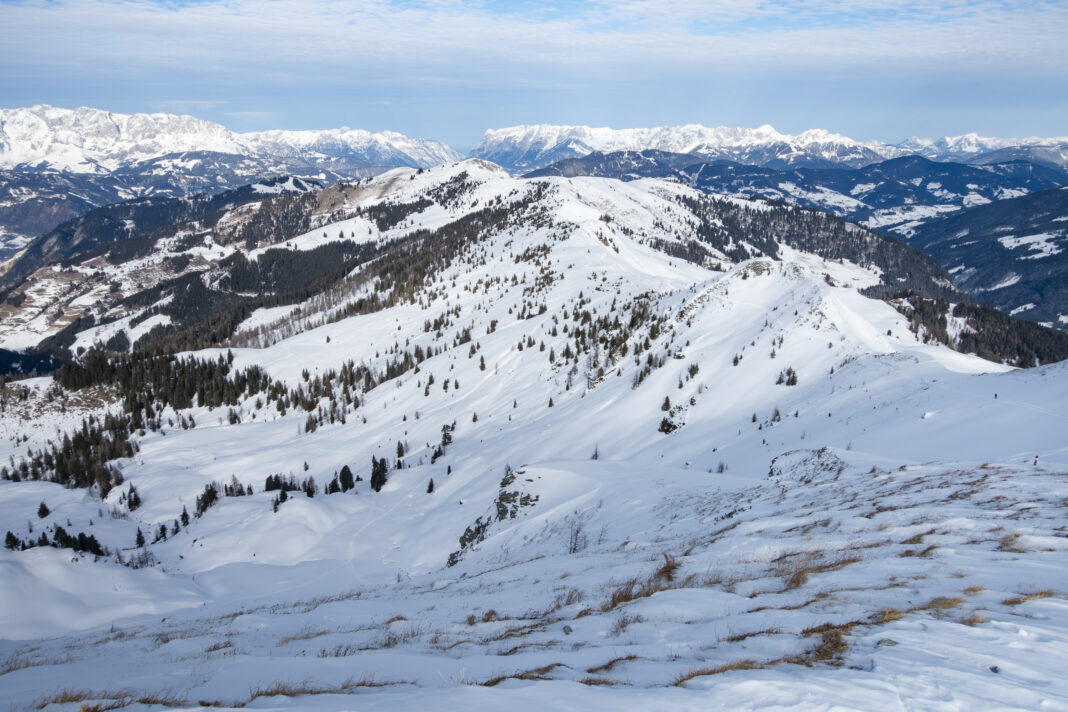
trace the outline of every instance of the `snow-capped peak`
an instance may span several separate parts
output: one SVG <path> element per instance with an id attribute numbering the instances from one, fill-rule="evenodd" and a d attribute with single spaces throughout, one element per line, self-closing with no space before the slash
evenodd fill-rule
<path id="1" fill-rule="evenodd" d="M 99 173 L 112 171 L 121 166 L 180 152 L 203 151 L 271 158 L 359 158 L 371 164 L 428 166 L 461 158 L 460 154 L 441 142 L 413 138 L 391 131 L 375 133 L 345 128 L 340 129 L 292 131 L 280 130 L 244 133 L 235 133 L 218 124 L 193 117 L 159 113 L 126 115 L 85 107 L 72 110 L 41 105 L 28 108 L 0 110 L 0 167 L 33 166 L 84 173 Z"/>
<path id="2" fill-rule="evenodd" d="M 606 152 L 653 149 L 677 153 L 693 153 L 707 159 L 725 159 L 751 164 L 775 167 L 800 166 L 839 166 L 858 167 L 912 153 L 935 159 L 951 159 L 963 155 L 969 157 L 1011 146 L 1065 144 L 1066 138 L 1031 138 L 1023 140 L 981 137 L 974 133 L 936 139 L 912 138 L 898 144 L 875 141 L 861 141 L 817 127 L 794 135 L 780 132 L 767 123 L 756 128 L 706 127 L 697 123 L 670 127 L 618 129 L 545 124 L 530 126 L 517 126 L 486 131 L 473 155 L 493 160 L 513 170 L 524 171 L 542 167 L 561 159 L 579 157 L 595 151 Z"/>

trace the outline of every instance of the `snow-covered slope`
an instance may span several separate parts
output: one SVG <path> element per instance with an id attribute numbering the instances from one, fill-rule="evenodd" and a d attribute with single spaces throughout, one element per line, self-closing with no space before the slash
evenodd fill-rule
<path id="1" fill-rule="evenodd" d="M 890 158 L 913 154 L 940 160 L 971 160 L 993 151 L 1022 146 L 1062 146 L 1068 143 L 1068 137 L 1013 139 L 983 138 L 974 134 L 930 140 L 914 138 L 896 145 L 875 141 L 862 142 L 821 129 L 811 129 L 796 135 L 784 134 L 767 125 L 756 128 L 705 127 L 695 124 L 673 127 L 626 129 L 594 128 L 586 126 L 534 125 L 487 130 L 472 155 L 496 162 L 514 171 L 524 172 L 540 168 L 563 159 L 585 156 L 592 152 L 635 151 L 651 149 L 679 153 L 692 153 L 707 159 L 724 159 L 746 164 L 778 168 L 801 167 L 859 167 Z"/>
<path id="2" fill-rule="evenodd" d="M 155 406 L 130 455 L 113 462 L 123 476 L 106 497 L 44 481 L 0 481 L 0 523 L 23 542 L 63 528 L 87 533 L 142 569 L 49 547 L 0 552 L 0 696 L 16 707 L 100 705 L 295 709 L 532 708 L 753 709 L 861 709 L 1058 708 L 1068 703 L 1059 661 L 1068 650 L 1064 526 L 1068 370 L 1061 363 L 1024 372 L 926 343 L 896 310 L 857 291 L 880 280 L 876 271 L 780 246 L 779 258 L 717 259 L 710 269 L 667 254 L 693 218 L 679 200 L 700 195 L 689 187 L 655 180 L 511 179 L 489 164 L 472 161 L 422 172 L 402 169 L 326 194 L 329 221 L 287 241 L 293 253 L 350 237 L 364 244 L 422 244 L 407 255 L 416 274 L 391 279 L 374 260 L 302 304 L 253 312 L 231 342 L 195 355 L 264 371 L 273 385 L 218 408 Z M 38 379 L 7 386 L 0 456 L 31 457 L 92 413 L 123 410 L 111 384 L 71 393 Z M 182 524 L 212 481 L 255 491 L 221 500 Z M 265 477 L 315 478 L 314 495 L 265 491 Z M 322 491 L 345 466 L 361 478 L 349 492 Z M 371 490 L 371 458 L 389 463 L 382 491 Z M 389 205 L 412 207 L 395 222 L 377 223 Z M 230 247 L 203 244 L 204 257 Z M 134 547 L 139 527 L 149 543 Z"/>
<path id="3" fill-rule="evenodd" d="M 410 138 L 394 132 L 374 133 L 362 130 L 338 129 L 319 131 L 277 131 L 234 133 L 220 125 L 192 117 L 166 114 L 120 114 L 84 107 L 72 110 L 40 105 L 34 107 L 0 110 L 0 168 L 30 167 L 75 172 L 102 173 L 167 155 L 188 152 L 207 152 L 280 158 L 357 158 L 373 165 L 402 165 L 429 166 L 458 159 L 459 154 L 441 142 Z"/>
<path id="4" fill-rule="evenodd" d="M 137 214 L 132 203 L 100 209 L 64 229 L 40 237 L 9 267 L 1 283 L 13 291 L 0 308 L 0 346 L 18 351 L 33 347 L 80 319 L 92 318 L 103 324 L 78 336 L 75 347 L 88 347 L 97 339 L 104 343 L 124 325 L 152 314 L 169 312 L 175 325 L 186 317 L 175 310 L 178 304 L 198 313 L 187 298 L 167 307 L 156 288 L 178 279 L 200 278 L 201 283 L 223 292 L 218 299 L 233 301 L 233 290 L 218 285 L 231 281 L 232 261 L 239 252 L 254 258 L 283 244 L 309 253 L 338 248 L 340 242 L 390 244 L 509 203 L 518 195 L 567 224 L 573 211 L 596 218 L 603 233 L 611 223 L 642 244 L 659 246 L 692 260 L 715 266 L 759 255 L 776 256 L 772 229 L 780 240 L 811 243 L 806 249 L 882 266 L 884 281 L 895 289 L 905 287 L 938 290 L 949 280 L 930 259 L 838 220 L 787 208 L 773 210 L 763 201 L 716 200 L 676 182 L 652 180 L 631 183 L 591 178 L 526 180 L 509 177 L 503 169 L 475 158 L 422 173 L 403 168 L 354 184 L 345 184 L 293 201 L 257 194 L 229 200 L 230 193 L 222 194 L 177 225 L 168 224 L 177 212 L 169 200 L 158 210 L 151 201 Z M 241 296 L 263 292 L 264 284 L 246 284 Z M 146 330 L 125 328 L 132 345 Z M 755 225 L 763 213 L 778 227 Z M 287 233 L 277 225 L 295 226 Z M 308 269 L 324 270 L 322 262 Z M 328 259 L 325 268 L 337 267 Z"/>

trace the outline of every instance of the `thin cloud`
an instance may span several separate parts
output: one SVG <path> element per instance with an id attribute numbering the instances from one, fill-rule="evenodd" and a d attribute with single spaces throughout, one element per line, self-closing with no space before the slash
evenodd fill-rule
<path id="1" fill-rule="evenodd" d="M 941 82 L 954 86 L 953 101 L 972 106 L 992 103 L 999 87 L 1011 91 L 1025 78 L 1036 99 L 1065 93 L 1064 67 L 1068 65 L 1068 7 L 1062 2 L 1000 2 L 996 0 L 602 0 L 580 3 L 557 0 L 407 0 L 401 3 L 384 0 L 210 0 L 177 3 L 146 0 L 27 0 L 0 4 L 0 92 L 9 97 L 52 91 L 43 99 L 60 105 L 76 86 L 86 95 L 137 95 L 143 107 L 170 111 L 159 95 L 203 97 L 203 106 L 174 104 L 175 110 L 222 115 L 224 101 L 259 103 L 247 109 L 291 115 L 295 104 L 361 106 L 377 110 L 374 121 L 395 123 L 388 110 L 426 100 L 458 117 L 487 115 L 484 106 L 503 116 L 502 95 L 515 107 L 572 103 L 576 97 L 645 97 L 645 104 L 614 122 L 642 121 L 650 101 L 658 101 L 665 91 L 728 92 L 740 103 L 755 106 L 755 96 L 810 82 L 876 83 L 892 75 L 900 97 L 904 81 L 916 86 Z M 678 122 L 717 121 L 716 117 L 688 115 Z M 1051 109 L 1048 97 L 1044 109 L 1064 117 L 1063 103 Z M 826 98 L 837 94 L 825 91 L 816 109 L 827 111 Z M 778 115 L 758 117 L 759 123 L 784 121 Z M 974 102 L 961 94 L 976 91 Z"/>

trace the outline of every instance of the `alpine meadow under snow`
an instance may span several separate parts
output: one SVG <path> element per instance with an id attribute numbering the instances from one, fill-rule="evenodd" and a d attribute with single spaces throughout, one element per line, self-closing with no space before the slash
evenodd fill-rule
<path id="1" fill-rule="evenodd" d="M 1068 709 L 1068 521 L 1068 362 L 1056 362 L 1065 334 L 991 315 L 967 300 L 937 263 L 898 241 L 829 215 L 765 200 L 710 194 L 672 178 L 514 177 L 499 166 L 476 158 L 432 167 L 404 167 L 326 188 L 289 181 L 186 207 L 166 225 L 100 221 L 118 236 L 108 241 L 82 224 L 44 245 L 4 300 L 0 344 L 10 350 L 71 355 L 52 375 L 7 382 L 1 392 L 0 524 L 8 545 L 0 554 L 0 697 L 13 709 L 587 709 Z"/>

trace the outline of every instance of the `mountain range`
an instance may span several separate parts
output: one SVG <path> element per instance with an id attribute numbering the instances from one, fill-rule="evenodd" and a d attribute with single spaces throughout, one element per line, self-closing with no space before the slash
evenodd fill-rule
<path id="1" fill-rule="evenodd" d="M 220 125 L 191 117 L 165 114 L 120 114 L 87 108 L 72 110 L 36 105 L 30 108 L 0 110 L 0 258 L 14 253 L 35 236 L 91 209 L 118 201 L 157 195 L 174 197 L 236 188 L 256 181 L 290 175 L 310 177 L 326 184 L 373 174 L 398 166 L 426 167 L 458 159 L 460 154 L 441 142 L 410 138 L 398 133 L 355 130 L 232 132 Z"/>
<path id="2" fill-rule="evenodd" d="M 260 180 L 286 175 L 306 176 L 327 184 L 372 175 L 397 166 L 426 167 L 459 159 L 462 155 L 442 142 L 408 137 L 398 133 L 342 129 L 235 133 L 216 123 L 170 114 L 119 114 L 90 108 L 68 109 L 38 106 L 0 111 L 0 257 L 11 256 L 33 237 L 89 210 L 116 201 L 155 195 L 178 196 L 229 189 Z M 689 125 L 651 129 L 614 129 L 564 126 L 527 126 L 488 130 L 472 154 L 516 172 L 530 171 L 564 159 L 586 156 L 593 152 L 654 149 L 773 168 L 816 167 L 860 167 L 902 155 L 921 155 L 938 161 L 997 162 L 1018 159 L 1053 168 L 1068 166 L 1068 139 L 997 139 L 968 135 L 936 139 L 911 139 L 895 145 L 872 141 L 861 142 L 817 128 L 794 136 L 777 132 L 769 126 L 750 129 Z"/>
<path id="3" fill-rule="evenodd" d="M 906 155 L 916 155 L 938 161 L 987 162 L 991 155 L 998 161 L 1022 159 L 1060 169 L 1068 167 L 1068 137 L 1014 139 L 986 138 L 973 134 L 935 139 L 912 138 L 897 144 L 874 141 L 862 142 L 817 128 L 796 135 L 782 134 L 767 124 L 755 129 L 693 125 L 647 129 L 615 129 L 578 126 L 534 125 L 488 130 L 471 155 L 489 160 L 517 172 L 528 172 L 566 159 L 583 157 L 595 152 L 640 151 L 652 149 L 671 153 L 690 154 L 703 160 L 722 160 L 777 169 L 850 167 L 855 168 Z"/>
<path id="4" fill-rule="evenodd" d="M 677 178 L 519 177 L 481 159 L 404 169 L 328 186 L 288 179 L 195 198 L 149 198 L 95 209 L 39 238 L 15 261 L 29 272 L 4 299 L 0 344 L 67 356 L 52 374 L 0 383 L 0 696 L 14 709 L 434 710 L 557 709 L 1059 709 L 1068 705 L 1068 683 L 1061 670 L 1068 630 L 1065 520 L 1068 335 L 970 303 L 937 261 L 895 237 L 801 205 L 707 193 Z"/>

